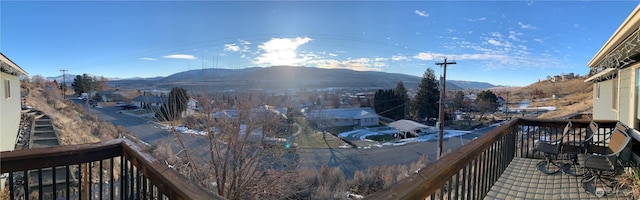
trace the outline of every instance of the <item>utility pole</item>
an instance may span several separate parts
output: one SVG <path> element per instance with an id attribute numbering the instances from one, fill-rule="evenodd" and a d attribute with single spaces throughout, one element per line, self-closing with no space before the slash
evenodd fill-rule
<path id="1" fill-rule="evenodd" d="M 448 64 L 458 64 L 454 61 L 450 62 L 447 62 L 447 58 L 445 57 L 443 62 L 436 62 L 435 64 L 440 66 L 443 67 L 443 74 L 441 82 L 442 82 L 442 87 L 440 96 L 439 109 L 439 122 L 438 149 L 438 158 L 439 160 L 442 156 L 443 148 L 444 126 L 445 114 L 444 107 L 445 109 L 446 81 L 446 69 Z"/>
<path id="2" fill-rule="evenodd" d="M 69 70 L 63 69 L 59 70 L 63 73 L 63 82 L 62 86 L 63 94 L 63 98 L 65 97 L 66 91 L 66 72 Z"/>

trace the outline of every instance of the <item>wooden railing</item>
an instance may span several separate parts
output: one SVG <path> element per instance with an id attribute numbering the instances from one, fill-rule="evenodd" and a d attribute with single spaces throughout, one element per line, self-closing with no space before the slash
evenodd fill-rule
<path id="1" fill-rule="evenodd" d="M 2 174 L 8 173 L 9 199 L 56 199 L 60 198 L 69 199 L 225 199 L 191 182 L 176 171 L 167 167 L 148 154 L 144 153 L 138 145 L 126 139 L 118 139 L 99 143 L 42 148 L 5 152 L 0 152 L 0 170 Z"/>
<path id="2" fill-rule="evenodd" d="M 483 199 L 514 157 L 537 157 L 541 156 L 532 151 L 534 142 L 545 137 L 553 138 L 560 134 L 569 120 L 556 120 L 526 119 L 516 118 L 506 124 L 499 126 L 458 149 L 429 164 L 416 174 L 380 192 L 367 196 L 367 199 Z M 596 121 L 600 128 L 595 137 L 605 142 L 611 129 L 616 125 L 617 121 L 605 120 Z M 590 120 L 571 120 L 574 133 L 584 133 L 589 125 Z"/>

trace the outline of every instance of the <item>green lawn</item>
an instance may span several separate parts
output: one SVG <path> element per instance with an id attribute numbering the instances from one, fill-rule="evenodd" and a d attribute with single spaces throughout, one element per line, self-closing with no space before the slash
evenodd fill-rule
<path id="1" fill-rule="evenodd" d="M 367 136 L 366 139 L 368 139 L 380 142 L 384 142 L 389 141 L 397 139 L 392 136 L 394 135 L 384 134 L 379 134 L 381 135 L 377 135 Z"/>

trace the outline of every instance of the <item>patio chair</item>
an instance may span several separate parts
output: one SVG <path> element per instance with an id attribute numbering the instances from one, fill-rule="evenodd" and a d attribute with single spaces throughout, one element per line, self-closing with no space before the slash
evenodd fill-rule
<path id="1" fill-rule="evenodd" d="M 577 157 L 578 154 L 584 154 L 588 152 L 592 145 L 594 136 L 598 131 L 598 124 L 592 120 L 589 125 L 586 131 L 573 134 L 569 134 L 568 136 L 573 135 L 573 137 L 570 137 L 563 142 L 560 153 L 569 155 L 571 162 L 570 167 L 563 173 L 575 176 L 580 176 L 584 175 L 584 174 Z M 568 171 L 568 169 L 572 169 L 574 171 Z"/>
<path id="2" fill-rule="evenodd" d="M 568 122 L 563 131 L 562 135 L 554 141 L 549 141 L 541 140 L 535 143 L 533 150 L 541 152 L 544 154 L 544 159 L 537 164 L 538 170 L 545 174 L 554 174 L 560 172 L 565 166 L 564 164 L 556 162 L 553 158 L 557 158 L 560 153 L 561 153 L 561 149 L 563 145 L 563 140 L 569 133 L 572 125 L 571 122 Z"/>
<path id="3" fill-rule="evenodd" d="M 631 138 L 627 133 L 626 127 L 615 126 L 610 138 L 608 139 L 609 143 L 605 148 L 595 148 L 600 151 L 594 152 L 594 148 L 590 148 L 590 152 L 583 154 L 577 154 L 578 162 L 585 171 L 585 174 L 582 180 L 583 188 L 588 192 L 594 195 L 599 182 L 612 189 L 604 192 L 606 194 L 611 193 L 615 187 L 616 183 L 611 176 L 615 175 L 619 160 L 618 159 L 619 154 L 630 142 Z M 597 194 L 599 196 L 603 194 Z"/>

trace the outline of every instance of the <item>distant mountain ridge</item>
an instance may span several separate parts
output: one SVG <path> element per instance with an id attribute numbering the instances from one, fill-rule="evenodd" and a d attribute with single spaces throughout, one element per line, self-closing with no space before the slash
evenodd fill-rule
<path id="1" fill-rule="evenodd" d="M 309 89 L 318 88 L 394 88 L 399 81 L 402 81 L 406 88 L 411 89 L 417 89 L 422 77 L 403 74 L 372 71 L 357 71 L 345 69 L 330 69 L 310 67 L 278 66 L 272 67 L 255 67 L 239 69 L 224 69 L 214 68 L 198 69 L 180 72 L 163 78 L 159 77 L 147 79 L 126 79 L 111 81 L 112 84 L 127 85 L 143 85 L 169 89 L 176 86 L 185 87 L 189 87 L 193 89 L 208 88 L 214 87 L 219 89 L 232 90 L 240 88 L 261 89 L 296 89 L 305 88 Z M 496 86 L 489 83 L 469 81 L 465 81 L 447 80 L 447 90 L 476 89 L 488 89 Z"/>

